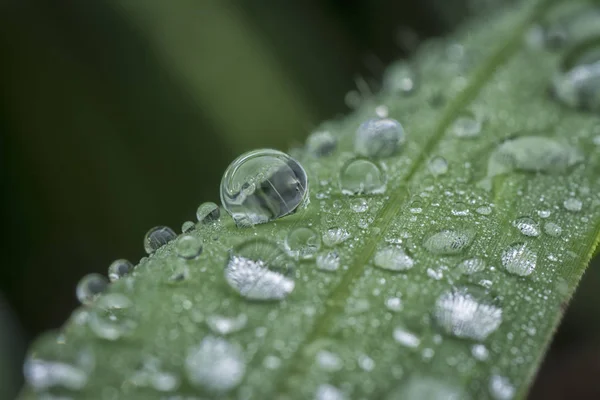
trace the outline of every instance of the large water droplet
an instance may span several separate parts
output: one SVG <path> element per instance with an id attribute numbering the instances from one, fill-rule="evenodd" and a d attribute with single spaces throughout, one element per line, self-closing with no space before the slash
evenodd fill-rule
<path id="1" fill-rule="evenodd" d="M 536 237 L 540 235 L 540 229 L 539 224 L 532 218 L 527 216 L 523 216 L 518 218 L 513 222 L 513 226 L 520 230 L 523 235 L 531 237 Z"/>
<path id="2" fill-rule="evenodd" d="M 347 398 L 343 392 L 339 389 L 334 386 L 326 384 L 319 385 L 315 394 L 314 400 L 346 400 Z"/>
<path id="3" fill-rule="evenodd" d="M 462 338 L 466 338 L 476 340 L 484 340 L 499 327 L 502 321 L 502 309 L 488 301 L 483 294 L 473 289 L 460 288 L 456 290 L 446 292 L 439 297 L 436 302 L 434 312 L 434 316 L 439 326 L 447 333 Z"/>
<path id="4" fill-rule="evenodd" d="M 339 269 L 340 263 L 340 258 L 337 252 L 329 252 L 322 254 L 318 255 L 316 260 L 316 264 L 319 269 L 325 271 L 335 271 Z"/>
<path id="5" fill-rule="evenodd" d="M 368 120 L 360 125 L 356 132 L 355 143 L 355 152 L 360 155 L 367 157 L 381 158 L 393 155 L 401 145 L 405 138 L 404 130 L 401 124 L 396 120 L 389 118 L 375 119 Z"/>
<path id="6" fill-rule="evenodd" d="M 132 263 L 127 260 L 123 259 L 119 259 L 110 264 L 108 271 L 108 276 L 111 282 L 118 280 L 128 274 L 132 271 L 134 267 Z"/>
<path id="7" fill-rule="evenodd" d="M 300 227 L 298 228 L 294 228 L 288 235 L 285 242 L 285 247 L 288 254 L 295 259 L 312 259 L 321 247 L 321 241 L 319 236 L 313 229 L 306 227 Z"/>
<path id="8" fill-rule="evenodd" d="M 176 240 L 175 244 L 175 248 L 178 256 L 184 259 L 188 259 L 189 260 L 197 258 L 201 254 L 203 249 L 202 240 L 194 236 L 190 235 L 183 235 Z"/>
<path id="9" fill-rule="evenodd" d="M 95 300 L 97 296 L 105 290 L 108 284 L 108 280 L 104 276 L 95 273 L 91 273 L 84 276 L 78 283 L 76 287 L 76 295 L 78 300 L 83 304 L 91 304 Z"/>
<path id="10" fill-rule="evenodd" d="M 397 246 L 388 246 L 377 251 L 374 257 L 374 265 L 380 268 L 392 271 L 404 271 L 414 267 L 414 260 L 408 255 L 407 255 L 403 249 Z"/>
<path id="11" fill-rule="evenodd" d="M 461 138 L 472 138 L 477 137 L 480 133 L 482 128 L 482 124 L 472 112 L 465 112 L 457 117 L 452 124 L 450 128 L 451 133 L 455 136 Z"/>
<path id="12" fill-rule="evenodd" d="M 243 352 L 240 346 L 231 343 L 223 339 L 210 336 L 206 336 L 199 345 L 191 348 L 187 353 L 185 363 L 185 369 L 189 382 L 195 386 L 214 392 L 226 392 L 238 386 L 245 374 L 246 367 Z"/>
<path id="13" fill-rule="evenodd" d="M 196 211 L 196 215 L 198 222 L 206 224 L 218 220 L 220 217 L 220 209 L 218 205 L 212 202 L 206 202 L 201 204 L 200 204 Z"/>
<path id="14" fill-rule="evenodd" d="M 506 377 L 501 376 L 497 375 L 491 375 L 489 383 L 489 390 L 490 394 L 494 400 L 509 400 L 513 399 L 516 392 L 515 388 Z"/>
<path id="15" fill-rule="evenodd" d="M 196 226 L 194 222 L 192 221 L 185 221 L 182 225 L 181 229 L 182 233 L 189 233 L 195 230 Z"/>
<path id="16" fill-rule="evenodd" d="M 347 230 L 343 228 L 331 228 L 323 233 L 323 243 L 328 247 L 333 247 L 338 245 L 348 240 L 351 236 Z"/>
<path id="17" fill-rule="evenodd" d="M 267 149 L 260 149 L 243 154 L 231 163 L 225 172 L 221 182 L 221 200 L 224 207 L 233 218 L 238 226 L 249 226 L 268 222 L 295 212 L 302 205 L 308 201 L 308 180 L 306 172 L 298 162 L 283 152 Z"/>
<path id="18" fill-rule="evenodd" d="M 322 157 L 327 156 L 334 152 L 337 146 L 337 138 L 332 134 L 328 131 L 317 131 L 312 133 L 311 133 L 306 142 L 306 148 L 309 153 L 316 157 Z"/>
<path id="19" fill-rule="evenodd" d="M 469 258 L 471 259 L 466 259 L 459 263 L 456 268 L 462 273 L 469 275 L 472 274 L 483 271 L 486 266 L 486 261 L 480 258 Z"/>
<path id="20" fill-rule="evenodd" d="M 95 358 L 91 349 L 80 340 L 66 337 L 56 332 L 48 332 L 36 339 L 24 362 L 23 371 L 25 379 L 30 386 L 36 391 L 43 391 L 65 389 L 75 391 L 83 389 L 87 384 L 89 377 L 95 366 Z"/>
<path id="21" fill-rule="evenodd" d="M 386 178 L 384 173 L 379 166 L 369 160 L 358 158 L 350 161 L 343 166 L 340 175 L 340 185 L 342 193 L 349 195 L 362 194 L 379 194 L 385 192 L 386 186 Z"/>
<path id="22" fill-rule="evenodd" d="M 550 222 L 547 222 L 544 226 L 544 230 L 547 235 L 554 237 L 559 237 L 562 233 L 562 228 L 558 225 L 554 223 Z"/>
<path id="23" fill-rule="evenodd" d="M 242 296 L 251 300 L 281 300 L 291 293 L 295 286 L 294 281 L 291 277 L 291 266 L 285 256 L 274 243 L 262 240 L 249 240 L 232 251 L 225 269 L 225 277 L 228 284 Z"/>
<path id="24" fill-rule="evenodd" d="M 383 84 L 384 89 L 392 93 L 398 93 L 404 95 L 410 94 L 414 91 L 416 83 L 415 71 L 406 63 L 396 63 L 387 68 L 384 75 Z"/>
<path id="25" fill-rule="evenodd" d="M 212 315 L 207 318 L 206 322 L 210 329 L 216 334 L 222 335 L 226 335 L 237 332 L 241 330 L 246 326 L 248 319 L 246 314 L 240 314 L 235 317 L 228 317 L 220 315 Z"/>
<path id="26" fill-rule="evenodd" d="M 137 320 L 137 313 L 133 303 L 129 298 L 122 294 L 118 293 L 110 293 L 100 297 L 93 307 L 89 316 L 88 325 L 92 332 L 100 338 L 110 340 L 117 340 L 123 337 L 131 336 L 134 332 L 138 325 Z"/>
<path id="27" fill-rule="evenodd" d="M 521 276 L 528 276 L 535 270 L 537 261 L 537 255 L 534 251 L 530 249 L 526 243 L 519 242 L 512 244 L 502 252 L 501 260 L 504 267 L 509 273 L 515 274 Z"/>
<path id="28" fill-rule="evenodd" d="M 423 245 L 427 250 L 433 254 L 440 255 L 452 255 L 459 254 L 465 250 L 466 248 L 470 246 L 474 238 L 474 233 L 467 231 L 463 231 L 448 229 L 446 229 L 429 236 L 424 240 Z"/>
<path id="29" fill-rule="evenodd" d="M 147 254 L 151 254 L 169 242 L 176 238 L 176 234 L 171 228 L 164 226 L 156 226 L 158 227 L 151 228 L 146 234 L 144 238 L 144 248 Z"/>

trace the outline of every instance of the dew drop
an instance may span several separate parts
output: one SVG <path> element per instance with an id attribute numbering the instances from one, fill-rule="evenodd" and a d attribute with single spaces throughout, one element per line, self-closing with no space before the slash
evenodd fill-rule
<path id="1" fill-rule="evenodd" d="M 119 259 L 111 263 L 108 269 L 108 276 L 111 282 L 116 281 L 130 273 L 134 267 L 132 263 L 125 259 Z"/>
<path id="2" fill-rule="evenodd" d="M 179 386 L 181 382 L 180 378 L 177 374 L 163 370 L 160 359 L 153 357 L 145 357 L 141 365 L 132 375 L 129 380 L 135 387 L 150 388 L 160 392 L 170 392 L 176 390 Z"/>
<path id="3" fill-rule="evenodd" d="M 577 212 L 581 211 L 582 207 L 582 203 L 579 199 L 570 197 L 572 198 L 570 198 L 566 199 L 563 203 L 564 208 L 569 211 L 573 212 Z"/>
<path id="4" fill-rule="evenodd" d="M 281 300 L 291 293 L 296 285 L 291 277 L 292 272 L 291 267 L 285 256 L 274 243 L 259 239 L 246 241 L 231 252 L 225 271 L 225 278 L 229 285 L 244 298 L 251 300 Z"/>
<path id="5" fill-rule="evenodd" d="M 411 332 L 401 327 L 396 327 L 393 332 L 393 336 L 394 340 L 403 346 L 411 348 L 416 348 L 420 345 L 421 341 L 418 336 Z"/>
<path id="6" fill-rule="evenodd" d="M 93 303 L 96 298 L 105 290 L 108 284 L 108 280 L 104 276 L 95 273 L 91 273 L 84 276 L 78 283 L 76 287 L 76 297 L 82 304 L 87 305 Z"/>
<path id="7" fill-rule="evenodd" d="M 516 391 L 515 388 L 506 377 L 501 376 L 497 375 L 491 375 L 489 382 L 489 392 L 493 399 L 498 400 L 509 400 L 513 399 Z"/>
<path id="8" fill-rule="evenodd" d="M 237 332 L 241 330 L 246 326 L 248 319 L 246 314 L 240 314 L 235 317 L 228 317 L 220 315 L 212 315 L 207 318 L 206 322 L 209 327 L 215 334 L 222 335 L 226 335 Z"/>
<path id="9" fill-rule="evenodd" d="M 343 392 L 339 389 L 329 384 L 322 384 L 318 386 L 314 399 L 317 400 L 347 400 L 347 398 Z"/>
<path id="10" fill-rule="evenodd" d="M 396 400 L 403 399 L 410 400 L 468 400 L 469 398 L 460 387 L 452 385 L 440 379 L 429 377 L 424 377 L 413 374 L 409 380 L 390 393 L 385 400 Z"/>
<path id="11" fill-rule="evenodd" d="M 340 186 L 342 193 L 347 195 L 366 194 L 380 194 L 385 192 L 386 186 L 386 178 L 384 172 L 374 163 L 366 159 L 359 158 L 350 161 L 343 166 L 340 175 Z"/>
<path id="12" fill-rule="evenodd" d="M 461 288 L 442 294 L 436 301 L 434 312 L 434 316 L 439 326 L 447 333 L 460 338 L 466 338 L 476 340 L 484 340 L 499 327 L 502 321 L 502 309 L 493 304 L 485 299 L 484 295 L 472 289 Z"/>
<path id="13" fill-rule="evenodd" d="M 329 252 L 327 253 L 318 255 L 316 260 L 316 264 L 319 269 L 323 271 L 335 271 L 339 269 L 340 265 L 340 258 L 337 252 Z"/>
<path id="14" fill-rule="evenodd" d="M 398 297 L 391 297 L 387 299 L 386 298 L 385 304 L 386 308 L 391 311 L 396 312 L 400 311 L 403 309 L 403 305 L 402 300 Z"/>
<path id="15" fill-rule="evenodd" d="M 475 359 L 479 360 L 480 361 L 485 361 L 487 360 L 489 356 L 489 352 L 487 348 L 482 344 L 476 344 L 471 347 L 471 353 Z"/>
<path id="16" fill-rule="evenodd" d="M 492 212 L 492 208 L 489 206 L 481 206 L 476 209 L 476 212 L 481 215 L 490 215 Z"/>
<path id="17" fill-rule="evenodd" d="M 151 254 L 163 246 L 171 241 L 176 238 L 176 234 L 171 228 L 164 226 L 156 226 L 158 227 L 151 228 L 146 234 L 144 238 L 144 248 L 147 254 Z"/>
<path id="18" fill-rule="evenodd" d="M 537 254 L 528 247 L 526 243 L 518 242 L 512 244 L 502 252 L 501 261 L 505 269 L 510 273 L 521 276 L 528 276 L 535 270 L 537 261 Z"/>
<path id="19" fill-rule="evenodd" d="M 326 350 L 322 350 L 317 353 L 316 357 L 316 361 L 320 369 L 329 372 L 336 372 L 342 369 L 343 365 L 342 359 L 336 354 Z"/>
<path id="20" fill-rule="evenodd" d="M 306 172 L 298 162 L 285 153 L 268 149 L 262 149 L 245 153 L 232 162 L 225 172 L 221 182 L 221 201 L 226 211 L 231 215 L 238 226 L 250 226 L 265 223 L 293 213 L 300 207 L 308 201 L 308 180 Z"/>
<path id="21" fill-rule="evenodd" d="M 464 113 L 456 118 L 450 127 L 451 133 L 455 136 L 459 138 L 472 138 L 476 137 L 481 133 L 482 125 L 480 121 L 476 118 L 474 114 L 469 112 L 470 113 Z"/>
<path id="22" fill-rule="evenodd" d="M 333 153 L 337 146 L 337 140 L 335 136 L 328 131 L 318 131 L 312 133 L 307 139 L 306 144 L 306 148 L 308 152 L 312 155 L 316 157 L 322 157 L 327 156 Z"/>
<path id="23" fill-rule="evenodd" d="M 469 275 L 479 272 L 483 271 L 486 267 L 486 263 L 483 259 L 479 258 L 469 258 L 471 259 L 466 259 L 460 262 L 456 267 L 461 273 Z"/>
<path id="24" fill-rule="evenodd" d="M 546 218 L 550 217 L 551 213 L 551 211 L 549 210 L 538 210 L 537 213 L 540 218 Z"/>
<path id="25" fill-rule="evenodd" d="M 536 237 L 540 235 L 540 229 L 539 225 L 533 218 L 526 216 L 522 216 L 513 221 L 513 226 L 517 228 L 523 235 L 531 237 Z"/>
<path id="26" fill-rule="evenodd" d="M 468 216 L 470 212 L 469 208 L 468 208 L 467 204 L 466 204 L 462 202 L 455 202 L 451 211 L 453 216 Z"/>
<path id="27" fill-rule="evenodd" d="M 110 293 L 100 297 L 94 304 L 89 316 L 88 325 L 91 330 L 97 337 L 112 341 L 132 335 L 138 326 L 137 319 L 137 314 L 133 302 L 125 295 L 118 293 Z"/>
<path id="28" fill-rule="evenodd" d="M 204 202 L 197 208 L 196 215 L 198 222 L 205 224 L 213 222 L 220 218 L 220 209 L 218 205 L 212 202 Z"/>
<path id="29" fill-rule="evenodd" d="M 414 266 L 414 260 L 408 255 L 407 255 L 403 249 L 397 246 L 388 246 L 377 251 L 374 257 L 374 265 L 380 268 L 391 271 L 404 271 L 410 269 Z"/>
<path id="30" fill-rule="evenodd" d="M 246 366 L 243 352 L 240 346 L 231 343 L 223 339 L 211 336 L 206 336 L 199 345 L 193 347 L 188 350 L 185 361 L 185 369 L 189 382 L 195 386 L 213 392 L 227 392 L 238 386 L 241 382 L 245 374 Z"/>
<path id="31" fill-rule="evenodd" d="M 382 158 L 388 157 L 396 153 L 398 149 L 405 139 L 405 134 L 402 125 L 396 120 L 389 118 L 384 118 L 380 119 L 371 119 L 366 121 L 360 125 L 356 132 L 355 143 L 355 152 L 360 155 L 365 157 Z"/>
<path id="32" fill-rule="evenodd" d="M 363 354 L 358 357 L 358 366 L 363 370 L 368 372 L 372 371 L 375 367 L 376 366 L 375 362 L 372 358 L 365 354 Z"/>
<path id="33" fill-rule="evenodd" d="M 362 213 L 367 211 L 368 209 L 368 203 L 365 199 L 361 198 L 357 198 L 350 201 L 350 207 L 354 212 L 358 213 Z"/>
<path id="34" fill-rule="evenodd" d="M 415 90 L 416 79 L 414 70 L 406 63 L 397 63 L 390 66 L 385 72 L 383 80 L 384 89 L 390 92 L 405 95 L 411 94 Z"/>
<path id="35" fill-rule="evenodd" d="M 176 240 L 175 247 L 178 257 L 189 260 L 197 258 L 202 252 L 203 248 L 202 244 L 202 240 L 194 236 L 190 235 L 183 235 Z"/>
<path id="36" fill-rule="evenodd" d="M 446 229 L 429 236 L 424 240 L 423 245 L 430 253 L 438 255 L 454 255 L 459 254 L 465 250 L 466 248 L 470 246 L 475 236 L 471 232 L 454 230 L 450 229 Z"/>
<path id="37" fill-rule="evenodd" d="M 338 245 L 348 240 L 351 236 L 347 230 L 343 228 L 331 228 L 324 232 L 322 240 L 326 247 L 333 247 Z"/>
<path id="38" fill-rule="evenodd" d="M 562 228 L 558 225 L 554 223 L 550 222 L 547 222 L 544 226 L 544 230 L 547 235 L 554 237 L 559 237 L 562 233 Z"/>
<path id="39" fill-rule="evenodd" d="M 194 222 L 192 221 L 185 221 L 182 225 L 181 229 L 182 233 L 189 233 L 193 231 L 196 227 Z"/>
<path id="40" fill-rule="evenodd" d="M 95 367 L 95 358 L 91 348 L 84 344 L 80 339 L 68 338 L 57 332 L 47 332 L 35 340 L 24 362 L 23 371 L 26 382 L 36 391 L 51 391 L 63 389 L 74 391 L 83 389 Z"/>
<path id="41" fill-rule="evenodd" d="M 448 169 L 448 163 L 445 158 L 444 158 L 440 156 L 436 156 L 429 160 L 428 164 L 428 168 L 430 172 L 433 176 L 439 176 L 447 173 Z"/>
<path id="42" fill-rule="evenodd" d="M 294 228 L 288 235 L 285 242 L 285 249 L 290 256 L 296 259 L 301 260 L 312 259 L 319 250 L 321 246 L 321 241 L 319 236 L 313 229 L 306 227 L 300 227 L 298 228 Z"/>

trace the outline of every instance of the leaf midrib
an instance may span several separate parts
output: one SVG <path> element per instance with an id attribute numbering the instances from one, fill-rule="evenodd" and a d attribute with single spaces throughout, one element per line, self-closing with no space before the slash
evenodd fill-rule
<path id="1" fill-rule="evenodd" d="M 356 249 L 357 256 L 344 275 L 339 283 L 332 291 L 325 303 L 325 310 L 316 318 L 313 328 L 288 359 L 277 380 L 275 393 L 284 394 L 286 390 L 287 377 L 301 372 L 304 364 L 298 361 L 306 347 L 320 338 L 326 336 L 331 322 L 344 306 L 351 293 L 352 283 L 362 275 L 372 256 L 379 242 L 379 238 L 385 234 L 402 207 L 406 192 L 406 185 L 399 184 L 377 215 L 371 231 L 379 230 L 377 235 L 372 235 L 363 246 Z M 466 87 L 447 105 L 435 127 L 433 136 L 418 155 L 404 179 L 407 184 L 426 160 L 428 155 L 440 141 L 458 113 L 466 106 L 473 101 L 499 66 L 507 62 L 510 58 L 521 46 L 523 36 L 528 26 L 540 17 L 544 12 L 555 0 L 541 0 L 530 13 L 518 24 L 510 37 L 490 56 L 484 61 L 471 77 Z"/>

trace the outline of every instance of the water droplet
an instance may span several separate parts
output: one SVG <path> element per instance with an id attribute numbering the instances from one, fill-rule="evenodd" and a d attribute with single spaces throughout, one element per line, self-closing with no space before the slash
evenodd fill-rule
<path id="1" fill-rule="evenodd" d="M 365 354 L 361 354 L 358 358 L 358 366 L 363 370 L 368 372 L 372 371 L 375 367 L 375 362 L 372 358 Z"/>
<path id="2" fill-rule="evenodd" d="M 391 311 L 396 312 L 401 311 L 403 307 L 402 300 L 398 297 L 393 297 L 386 299 L 385 304 L 386 308 Z"/>
<path id="3" fill-rule="evenodd" d="M 489 356 L 489 352 L 487 348 L 482 344 L 476 344 L 471 347 L 471 353 L 475 359 L 479 360 L 480 361 L 485 361 L 487 360 Z"/>
<path id="4" fill-rule="evenodd" d="M 540 218 L 546 218 L 550 217 L 551 213 L 551 211 L 549 210 L 538 210 L 537 213 Z"/>
<path id="5" fill-rule="evenodd" d="M 600 111 L 600 48 L 597 41 L 591 44 L 585 42 L 583 46 L 577 46 L 570 52 L 566 55 L 559 71 L 555 76 L 552 83 L 553 90 L 555 95 L 558 100 L 569 107 L 581 109 L 594 112 Z"/>
<path id="6" fill-rule="evenodd" d="M 418 196 L 411 202 L 410 206 L 409 211 L 414 214 L 418 214 L 422 213 L 423 209 L 423 202 L 419 196 Z"/>
<path id="7" fill-rule="evenodd" d="M 322 350 L 317 353 L 316 358 L 317 363 L 320 368 L 325 371 L 330 372 L 335 372 L 341 370 L 343 366 L 343 362 L 341 358 L 336 354 L 326 350 Z"/>
<path id="8" fill-rule="evenodd" d="M 426 272 L 429 278 L 436 280 L 441 280 L 443 277 L 443 271 L 440 269 L 436 270 L 432 268 L 427 268 Z"/>
<path id="9" fill-rule="evenodd" d="M 248 319 L 246 314 L 240 314 L 235 317 L 228 317 L 220 315 L 212 315 L 207 318 L 206 322 L 210 329 L 216 334 L 222 335 L 226 335 L 237 332 L 241 330 L 246 326 Z"/>
<path id="10" fill-rule="evenodd" d="M 398 399 L 415 400 L 468 400 L 469 398 L 460 387 L 453 386 L 441 379 L 413 375 L 408 381 L 400 385 L 397 389 L 392 391 L 386 400 L 400 400 Z"/>
<path id="11" fill-rule="evenodd" d="M 308 201 L 308 180 L 307 175 L 302 166 L 295 160 L 285 153 L 268 149 L 260 149 L 243 154 L 231 163 L 225 172 L 221 182 L 221 201 L 227 212 L 231 215 L 238 226 L 250 226 L 268 222 L 295 212 L 301 206 Z"/>
<path id="12" fill-rule="evenodd" d="M 408 255 L 407 255 L 403 249 L 397 246 L 388 246 L 377 251 L 374 257 L 374 265 L 385 270 L 396 271 L 404 271 L 414 267 L 414 260 Z"/>
<path id="13" fill-rule="evenodd" d="M 448 163 L 445 158 L 444 158 L 440 156 L 436 156 L 429 160 L 428 164 L 428 168 L 431 174 L 435 176 L 439 176 L 447 173 L 448 169 Z"/>
<path id="14" fill-rule="evenodd" d="M 558 225 L 554 223 L 550 222 L 547 222 L 544 226 L 544 230 L 547 235 L 554 237 L 559 237 L 562 233 L 562 228 Z"/>
<path id="15" fill-rule="evenodd" d="M 407 95 L 414 91 L 416 82 L 415 72 L 407 63 L 395 63 L 388 68 L 385 72 L 383 80 L 383 85 L 386 90 L 392 93 Z"/>
<path id="16" fill-rule="evenodd" d="M 193 231 L 196 227 L 194 222 L 192 221 L 185 221 L 182 225 L 181 229 L 182 233 L 189 233 Z"/>
<path id="17" fill-rule="evenodd" d="M 375 107 L 375 113 L 378 117 L 383 118 L 387 118 L 389 115 L 389 110 L 387 106 L 385 105 L 379 105 Z"/>
<path id="18" fill-rule="evenodd" d="M 380 194 L 385 192 L 386 186 L 386 178 L 384 172 L 375 164 L 368 160 L 359 158 L 352 160 L 344 165 L 341 171 L 340 178 L 340 185 L 342 193 L 347 195 L 366 194 Z"/>
<path id="19" fill-rule="evenodd" d="M 202 388 L 212 392 L 226 392 L 238 386 L 244 377 L 246 368 L 244 356 L 243 352 L 240 346 L 231 343 L 223 339 L 211 336 L 206 336 L 199 345 L 189 349 L 186 356 L 185 365 L 185 369 L 188 379 L 192 385 Z"/>
<path id="20" fill-rule="evenodd" d="M 515 274 L 521 276 L 528 276 L 535 270 L 537 261 L 537 254 L 528 247 L 526 243 L 519 242 L 512 244 L 502 252 L 501 260 L 504 267 L 509 273 Z"/>
<path id="21" fill-rule="evenodd" d="M 358 213 L 362 213 L 368 210 L 368 203 L 365 199 L 361 198 L 355 198 L 357 199 L 352 199 L 350 202 L 350 207 L 354 212 Z"/>
<path id="22" fill-rule="evenodd" d="M 401 327 L 396 327 L 393 332 L 393 337 L 395 341 L 402 345 L 406 347 L 412 348 L 416 348 L 420 345 L 421 341 L 416 335 L 408 331 Z"/>
<path id="23" fill-rule="evenodd" d="M 490 215 L 492 212 L 492 208 L 489 206 L 481 206 L 476 209 L 476 212 L 481 215 Z"/>
<path id="24" fill-rule="evenodd" d="M 499 327 L 502 321 L 502 310 L 498 307 L 485 299 L 484 295 L 473 289 L 460 288 L 456 290 L 446 292 L 439 297 L 436 302 L 434 312 L 434 316 L 438 324 L 446 333 L 451 334 L 457 337 L 478 340 L 484 340 Z"/>
<path id="25" fill-rule="evenodd" d="M 178 256 L 184 259 L 188 259 L 189 260 L 197 258 L 202 252 L 203 248 L 201 239 L 191 235 L 183 235 L 176 240 L 175 244 L 175 248 Z"/>
<path id="26" fill-rule="evenodd" d="M 24 362 L 23 369 L 25 380 L 36 391 L 48 391 L 64 389 L 75 391 L 84 389 L 95 366 L 95 358 L 91 349 L 79 339 L 67 338 L 58 332 L 48 332 L 36 339 Z"/>
<path id="27" fill-rule="evenodd" d="M 539 225 L 533 218 L 526 216 L 522 216 L 517 219 L 513 222 L 513 226 L 520 230 L 523 235 L 531 237 L 536 237 L 540 235 L 540 229 Z"/>
<path id="28" fill-rule="evenodd" d="M 81 278 L 76 287 L 76 296 L 79 301 L 83 304 L 91 304 L 98 296 L 101 293 L 105 290 L 108 284 L 108 280 L 104 276 L 94 273 L 85 275 L 83 278 Z"/>
<path id="29" fill-rule="evenodd" d="M 313 229 L 306 227 L 300 227 L 298 228 L 294 228 L 288 235 L 285 242 L 285 249 L 290 256 L 296 259 L 312 259 L 321 247 L 321 241 L 319 236 Z"/>
<path id="30" fill-rule="evenodd" d="M 339 269 L 340 264 L 340 260 L 339 256 L 337 252 L 330 252 L 318 255 L 316 260 L 316 264 L 319 269 L 325 271 L 335 271 Z"/>
<path id="31" fill-rule="evenodd" d="M 291 276 L 291 266 L 285 256 L 274 243 L 262 240 L 249 240 L 232 251 L 225 269 L 225 278 L 229 285 L 242 296 L 251 300 L 281 300 L 294 290 L 295 284 Z"/>
<path id="32" fill-rule="evenodd" d="M 315 394 L 315 400 L 347 400 L 347 398 L 343 392 L 339 389 L 329 384 L 323 384 L 319 385 Z"/>
<path id="33" fill-rule="evenodd" d="M 355 140 L 355 152 L 360 155 L 365 157 L 384 158 L 393 155 L 398 149 L 405 139 L 405 134 L 402 125 L 396 120 L 389 118 L 371 119 L 361 124 L 357 130 Z"/>
<path id="34" fill-rule="evenodd" d="M 348 240 L 351 236 L 347 230 L 343 228 L 329 228 L 323 235 L 323 243 L 328 247 L 333 247 L 338 245 Z"/>
<path id="35" fill-rule="evenodd" d="M 582 207 L 582 203 L 579 199 L 570 197 L 572 198 L 570 198 L 566 199 L 563 203 L 564 208 L 569 211 L 573 212 L 577 212 L 581 211 Z"/>
<path id="36" fill-rule="evenodd" d="M 149 388 L 162 392 L 170 392 L 176 390 L 180 384 L 180 377 L 174 373 L 163 370 L 160 359 L 146 356 L 140 366 L 132 375 L 129 379 L 129 382 L 136 387 Z"/>
<path id="37" fill-rule="evenodd" d="M 455 202 L 451 211 L 453 216 L 468 216 L 470 212 L 469 208 L 468 208 L 467 204 L 466 204 L 462 202 Z"/>
<path id="38" fill-rule="evenodd" d="M 206 224 L 216 221 L 220 218 L 220 209 L 218 205 L 212 202 L 204 202 L 197 208 L 196 215 L 198 222 Z"/>
<path id="39" fill-rule="evenodd" d="M 327 156 L 333 153 L 337 146 L 337 138 L 328 131 L 318 131 L 312 133 L 307 139 L 306 144 L 306 148 L 309 153 L 316 157 L 322 157 Z"/>
<path id="40" fill-rule="evenodd" d="M 459 263 L 456 268 L 462 273 L 465 274 L 470 275 L 484 270 L 486 266 L 485 260 L 478 258 L 469 258 L 471 259 L 466 259 Z"/>
<path id="41" fill-rule="evenodd" d="M 163 246 L 171 241 L 176 238 L 176 234 L 171 228 L 164 226 L 156 226 L 158 227 L 151 228 L 146 234 L 144 238 L 144 248 L 147 254 L 151 254 Z"/>
<path id="42" fill-rule="evenodd" d="M 461 231 L 449 229 L 446 229 L 431 235 L 424 240 L 423 245 L 427 250 L 433 254 L 440 255 L 454 255 L 459 254 L 469 247 L 474 239 L 474 235 L 470 232 L 466 231 Z"/>
<path id="43" fill-rule="evenodd" d="M 134 267 L 132 263 L 125 259 L 119 259 L 110 264 L 108 271 L 108 276 L 111 282 L 116 281 L 128 274 L 132 271 Z"/>
<path id="44" fill-rule="evenodd" d="M 490 394 L 494 400 L 509 400 L 513 399 L 516 391 L 514 387 L 510 382 L 508 378 L 497 375 L 491 375 L 489 383 L 489 388 Z"/>
<path id="45" fill-rule="evenodd" d="M 451 133 L 455 136 L 461 138 L 472 138 L 476 137 L 481 133 L 482 125 L 481 123 L 472 112 L 465 112 L 457 117 L 452 124 L 450 128 Z"/>
<path id="46" fill-rule="evenodd" d="M 100 338 L 114 341 L 133 334 L 138 325 L 137 320 L 137 313 L 133 303 L 129 298 L 122 294 L 118 293 L 110 293 L 102 296 L 95 302 L 89 316 L 88 325 L 92 332 Z"/>

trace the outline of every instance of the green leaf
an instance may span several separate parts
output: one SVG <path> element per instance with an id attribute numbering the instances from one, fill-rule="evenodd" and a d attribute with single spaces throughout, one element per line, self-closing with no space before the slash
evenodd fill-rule
<path id="1" fill-rule="evenodd" d="M 33 346 L 33 357 L 67 358 L 90 378 L 86 386 L 72 395 L 78 398 L 178 398 L 336 399 L 340 398 L 407 399 L 503 399 L 524 397 L 565 307 L 596 247 L 600 223 L 599 166 L 594 136 L 598 134 L 598 117 L 585 109 L 590 98 L 571 98 L 556 88 L 558 99 L 547 94 L 563 61 L 586 33 L 569 31 L 573 10 L 585 16 L 590 5 L 582 2 L 566 11 L 553 1 L 523 2 L 511 9 L 466 25 L 454 38 L 426 43 L 408 66 L 414 73 L 415 90 L 407 94 L 385 92 L 365 100 L 356 112 L 341 120 L 324 123 L 320 128 L 337 137 L 337 148 L 329 155 L 317 157 L 310 147 L 293 153 L 309 174 L 310 203 L 293 214 L 255 227 L 238 228 L 226 214 L 215 222 L 199 222 L 192 235 L 203 240 L 203 254 L 190 261 L 177 256 L 181 242 L 171 242 L 140 262 L 131 276 L 120 279 L 93 303 L 76 311 L 58 342 L 50 335 Z M 342 195 L 340 176 L 354 158 L 355 129 L 384 110 L 403 124 L 407 140 L 393 157 L 371 159 L 387 182 L 382 194 Z M 241 252 L 240 245 L 267 263 L 286 285 L 278 301 L 250 301 L 230 287 L 224 276 L 224 267 Z M 541 46 L 539 22 L 552 29 L 558 21 L 567 34 L 554 51 Z M 280 254 L 294 239 L 310 243 L 301 261 Z M 339 269 L 323 271 L 323 258 L 331 252 L 339 255 Z M 353 179 L 375 180 L 375 169 L 360 178 L 366 163 L 354 170 Z M 231 318 L 232 333 L 215 327 L 221 317 Z M 109 302 L 122 304 L 107 315 L 103 309 Z M 95 358 L 94 369 L 79 348 Z M 22 398 L 36 397 L 27 389 Z"/>

